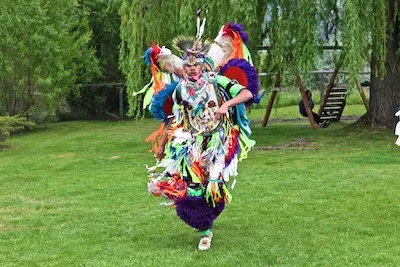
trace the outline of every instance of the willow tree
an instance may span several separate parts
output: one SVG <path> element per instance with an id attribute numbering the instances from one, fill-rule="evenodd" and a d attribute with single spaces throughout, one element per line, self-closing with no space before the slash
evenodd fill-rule
<path id="1" fill-rule="evenodd" d="M 394 128 L 395 120 L 394 114 L 396 110 L 400 108 L 400 58 L 399 54 L 400 32 L 399 7 L 400 1 L 396 0 L 389 0 L 381 6 L 377 2 L 376 5 L 372 10 L 380 12 L 382 16 L 376 16 L 375 21 L 372 22 L 375 31 L 379 33 L 372 41 L 373 50 L 371 60 L 371 71 L 372 69 L 371 80 L 370 107 L 370 118 L 373 127 L 383 127 Z M 383 75 L 383 79 L 379 78 Z"/>
<path id="2" fill-rule="evenodd" d="M 279 71 L 283 69 L 297 73 L 306 73 L 314 68 L 314 64 L 317 57 L 322 51 L 322 46 L 328 42 L 342 45 L 342 57 L 337 58 L 337 63 L 349 72 L 349 88 L 356 88 L 358 80 L 358 74 L 366 62 L 370 63 L 371 69 L 371 79 L 370 110 L 366 117 L 374 128 L 386 127 L 394 129 L 395 121 L 394 113 L 400 106 L 400 88 L 399 44 L 399 19 L 398 15 L 399 5 L 399 0 L 384 0 L 380 1 L 370 0 L 327 0 L 323 1 L 315 0 L 277 0 L 269 2 L 267 16 L 267 36 L 271 46 L 269 57 L 269 71 Z"/>
<path id="3" fill-rule="evenodd" d="M 257 48 L 261 41 L 261 31 L 263 24 L 267 2 L 266 0 L 250 0 L 246 1 L 232 0 L 221 0 L 217 1 L 207 0 L 203 1 L 191 0 L 168 1 L 130 0 L 123 0 L 120 10 L 121 22 L 120 36 L 122 41 L 120 48 L 120 67 L 126 78 L 129 107 L 128 115 L 139 117 L 143 115 L 138 105 L 141 99 L 131 96 L 136 92 L 142 88 L 145 83 L 149 80 L 149 71 L 143 64 L 141 57 L 145 50 L 150 46 L 152 42 L 171 47 L 171 40 L 178 35 L 192 36 L 196 35 L 195 28 L 196 11 L 200 6 L 204 13 L 208 10 L 206 27 L 204 38 L 213 39 L 217 34 L 221 26 L 227 22 L 232 21 L 240 23 L 244 25 L 249 35 L 249 46 L 251 51 L 256 54 Z"/>

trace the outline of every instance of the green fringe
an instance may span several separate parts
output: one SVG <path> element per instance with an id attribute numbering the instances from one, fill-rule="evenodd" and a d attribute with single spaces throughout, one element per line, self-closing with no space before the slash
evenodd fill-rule
<path id="1" fill-rule="evenodd" d="M 220 146 L 222 146 L 222 141 L 220 137 L 220 133 L 218 131 L 212 135 L 211 139 L 207 145 L 207 149 L 210 149 L 214 151 L 217 151 Z"/>
<path id="2" fill-rule="evenodd" d="M 244 57 L 249 63 L 250 64 L 253 66 L 253 62 L 252 59 L 251 54 L 246 45 L 243 42 L 242 46 L 242 50 L 243 50 Z"/>
<path id="3" fill-rule="evenodd" d="M 196 136 L 196 147 L 201 147 L 202 143 L 204 139 L 204 138 L 203 136 L 199 134 L 199 135 Z"/>
<path id="4" fill-rule="evenodd" d="M 223 183 L 222 187 L 222 191 L 224 194 L 228 204 L 229 203 L 232 201 L 232 196 L 225 183 Z"/>
<path id="5" fill-rule="evenodd" d="M 252 141 L 241 129 L 239 136 L 240 153 L 239 160 L 240 161 L 247 158 L 248 153 L 255 144 L 256 143 L 253 139 Z"/>

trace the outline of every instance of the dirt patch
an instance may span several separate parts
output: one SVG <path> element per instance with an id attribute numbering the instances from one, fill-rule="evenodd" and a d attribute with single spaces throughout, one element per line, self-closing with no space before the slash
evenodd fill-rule
<path id="1" fill-rule="evenodd" d="M 312 143 L 307 139 L 305 138 L 294 138 L 292 142 L 285 144 L 281 145 L 267 146 L 257 147 L 259 146 L 254 147 L 253 150 L 315 150 L 318 148 Z"/>
<path id="2" fill-rule="evenodd" d="M 268 123 L 272 123 L 291 122 L 296 122 L 301 121 L 308 120 L 308 118 L 284 118 L 280 119 L 274 118 L 272 118 L 268 120 Z M 340 120 L 343 121 L 347 121 L 352 120 L 356 121 L 360 119 L 362 117 L 354 115 L 350 115 L 348 116 L 342 116 Z M 261 123 L 264 121 L 262 119 L 258 119 L 256 120 L 251 120 L 251 123 L 256 123 L 254 124 Z"/>
<path id="3" fill-rule="evenodd" d="M 51 156 L 54 158 L 72 158 L 76 157 L 76 153 L 60 153 L 62 154 L 57 154 Z"/>
<path id="4" fill-rule="evenodd" d="M 10 148 L 10 146 L 8 145 L 0 144 L 0 151 L 5 150 Z"/>

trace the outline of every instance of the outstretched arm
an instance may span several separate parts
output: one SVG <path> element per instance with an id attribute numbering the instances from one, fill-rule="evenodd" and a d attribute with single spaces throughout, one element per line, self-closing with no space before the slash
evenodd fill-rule
<path id="1" fill-rule="evenodd" d="M 228 112 L 228 109 L 242 103 L 244 103 L 252 99 L 253 97 L 252 93 L 247 89 L 242 89 L 235 97 L 227 101 L 217 110 L 215 118 L 218 120 L 222 119 L 224 115 Z"/>

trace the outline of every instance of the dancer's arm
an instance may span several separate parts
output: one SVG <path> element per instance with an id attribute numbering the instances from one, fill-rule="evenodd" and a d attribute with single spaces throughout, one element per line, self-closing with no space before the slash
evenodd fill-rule
<path id="1" fill-rule="evenodd" d="M 236 105 L 244 103 L 252 99 L 253 97 L 252 93 L 247 89 L 245 88 L 243 89 L 241 89 L 239 93 L 233 98 L 227 101 L 221 105 L 221 106 L 217 111 L 215 116 L 217 120 L 221 119 L 228 111 L 229 108 L 232 107 L 236 106 Z"/>

